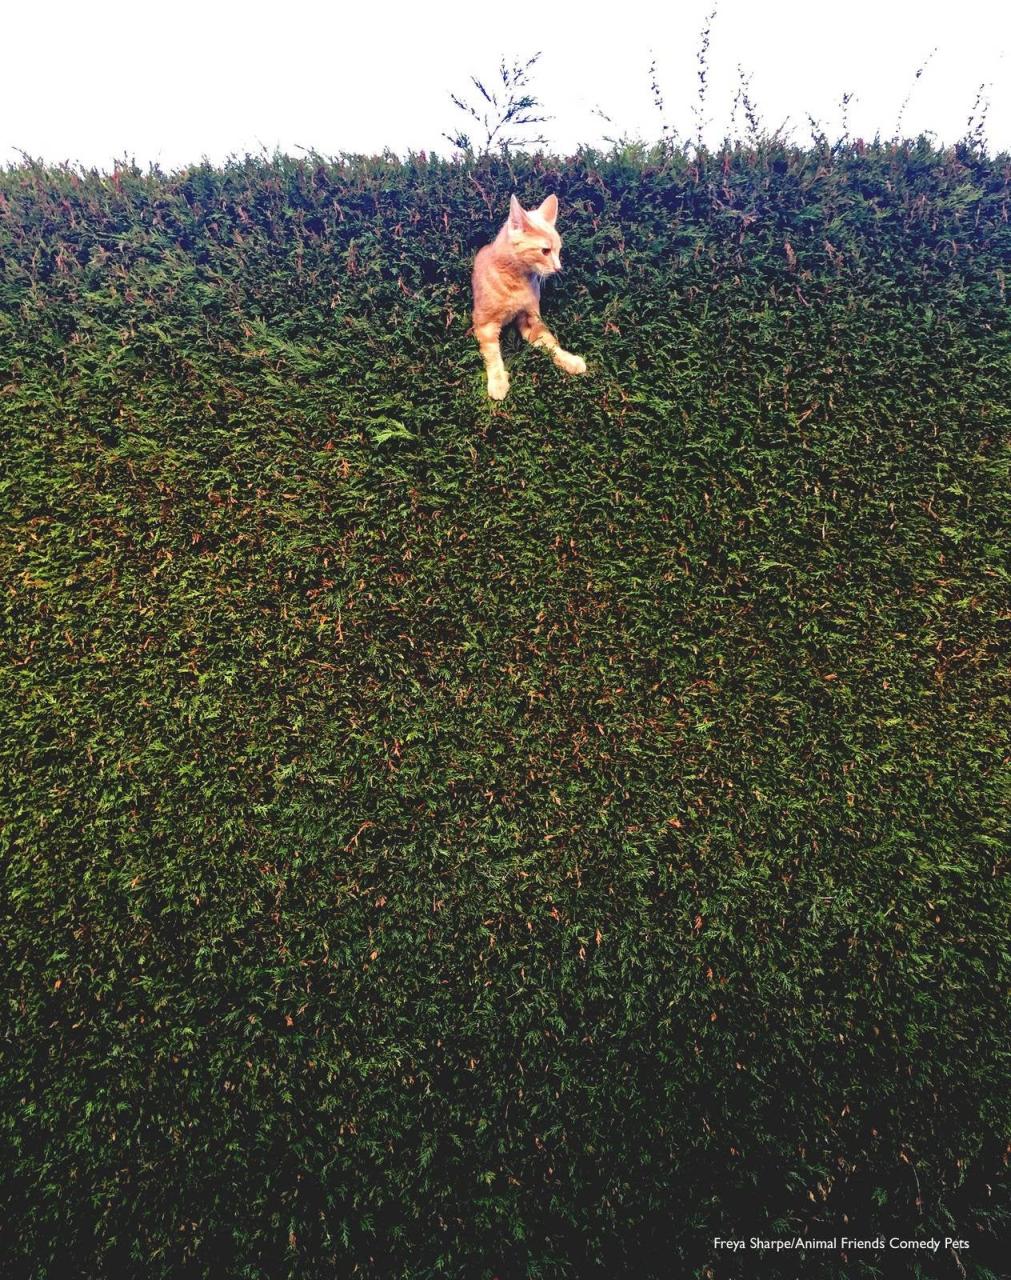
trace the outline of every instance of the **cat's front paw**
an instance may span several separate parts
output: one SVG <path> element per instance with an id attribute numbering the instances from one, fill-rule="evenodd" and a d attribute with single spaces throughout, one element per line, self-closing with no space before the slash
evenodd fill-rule
<path id="1" fill-rule="evenodd" d="M 502 401 L 506 396 L 510 386 L 508 374 L 503 370 L 493 372 L 488 374 L 488 396 L 497 401 Z"/>
<path id="2" fill-rule="evenodd" d="M 581 375 L 586 373 L 587 367 L 584 359 L 566 351 L 559 350 L 556 354 L 555 361 L 564 371 L 571 375 Z"/>

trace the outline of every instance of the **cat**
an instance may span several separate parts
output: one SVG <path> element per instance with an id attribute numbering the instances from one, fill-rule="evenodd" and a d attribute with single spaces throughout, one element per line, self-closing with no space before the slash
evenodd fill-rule
<path id="1" fill-rule="evenodd" d="M 555 363 L 568 374 L 584 374 L 587 366 L 582 358 L 562 349 L 555 337 L 543 323 L 540 314 L 541 280 L 561 270 L 561 240 L 555 228 L 558 209 L 557 196 L 549 195 L 534 212 L 523 209 L 514 193 L 511 197 L 509 217 L 492 243 L 483 247 L 476 256 L 473 271 L 473 329 L 486 367 L 488 395 L 495 400 L 503 400 L 509 389 L 509 378 L 502 360 L 500 345 L 500 330 L 514 319 L 523 339 L 550 352 Z"/>

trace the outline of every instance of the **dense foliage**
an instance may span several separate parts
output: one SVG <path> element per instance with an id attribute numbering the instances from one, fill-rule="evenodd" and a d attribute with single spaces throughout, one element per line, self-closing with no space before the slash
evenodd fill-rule
<path id="1" fill-rule="evenodd" d="M 26 163 L 0 175 L 0 421 L 2 425 L 3 851 L 2 1265 L 5 1277 L 308 1277 L 870 1276 L 897 1262 L 876 1254 L 730 1258 L 713 1236 L 963 1235 L 970 1250 L 904 1264 L 911 1274 L 990 1275 L 1008 1227 L 1009 903 L 1011 317 L 1011 161 L 921 143 L 583 154 L 571 159 L 257 159 L 165 175 L 124 166 L 108 177 Z M 493 407 L 467 317 L 470 258 L 502 222 L 511 190 L 528 204 L 557 191 L 566 270 L 545 289 L 544 317 L 591 372 L 573 380 L 510 337 L 511 396 Z"/>

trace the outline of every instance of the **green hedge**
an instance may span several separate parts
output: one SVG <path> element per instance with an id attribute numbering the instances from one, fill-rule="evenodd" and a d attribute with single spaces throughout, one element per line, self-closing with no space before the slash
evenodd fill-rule
<path id="1" fill-rule="evenodd" d="M 172 1278 L 842 1276 L 896 1275 L 894 1255 L 737 1257 L 713 1251 L 714 1235 L 963 1235 L 967 1275 L 996 1273 L 1009 1220 L 1009 769 L 1011 161 L 921 142 L 795 149 L 772 144 L 696 156 L 641 148 L 562 159 L 254 159 L 166 175 L 122 167 L 109 177 L 28 163 L 0 174 L 0 402 L 3 532 L 3 1171 L 3 1275 Z M 541 353 L 505 343 L 514 388 L 501 408 L 488 402 L 468 316 L 470 259 L 503 220 L 511 191 L 527 203 L 557 192 L 566 271 L 545 289 L 544 317 L 591 373 L 568 380 Z M 957 1275 L 943 1251 L 907 1274 Z"/>

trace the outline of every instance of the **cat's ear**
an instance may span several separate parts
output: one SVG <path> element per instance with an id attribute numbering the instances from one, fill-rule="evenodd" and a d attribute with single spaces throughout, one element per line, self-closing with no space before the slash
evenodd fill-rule
<path id="1" fill-rule="evenodd" d="M 529 227 L 529 222 L 525 211 L 520 204 L 514 193 L 510 200 L 510 204 L 509 223 L 510 229 L 518 231 L 523 230 Z"/>
<path id="2" fill-rule="evenodd" d="M 544 220 L 553 225 L 557 219 L 558 209 L 558 200 L 556 195 L 551 194 L 544 200 L 536 211 Z"/>

